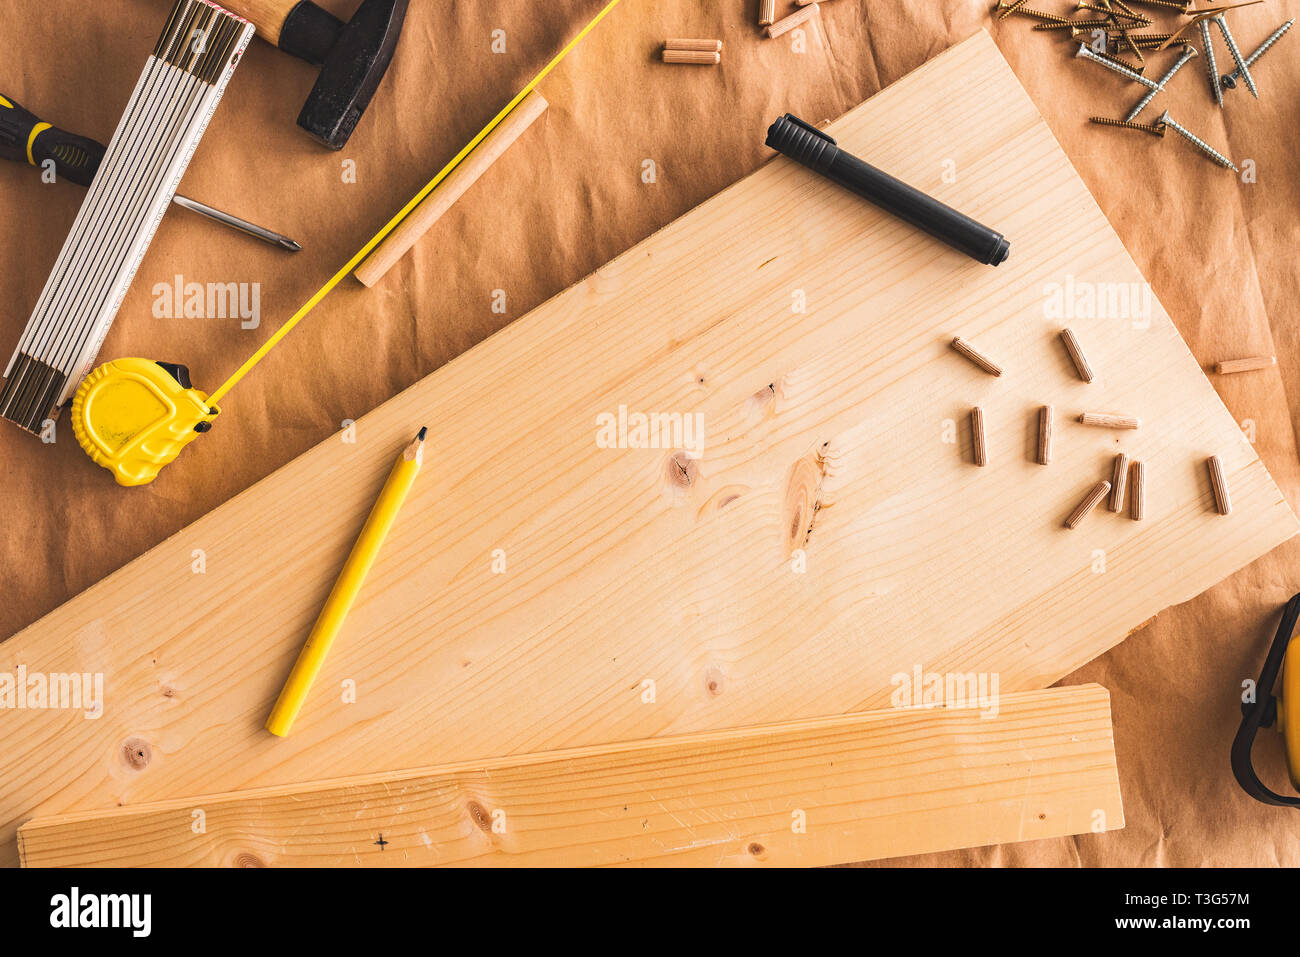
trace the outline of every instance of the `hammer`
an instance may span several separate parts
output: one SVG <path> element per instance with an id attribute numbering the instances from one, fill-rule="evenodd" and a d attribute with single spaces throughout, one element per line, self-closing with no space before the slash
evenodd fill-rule
<path id="1" fill-rule="evenodd" d="M 218 0 L 222 5 L 253 23 L 259 36 L 283 50 L 321 68 L 319 77 L 298 118 L 298 125 L 320 143 L 337 151 L 345 145 L 389 68 L 400 35 L 410 0 L 364 0 L 350 21 L 346 24 L 310 0 Z"/>

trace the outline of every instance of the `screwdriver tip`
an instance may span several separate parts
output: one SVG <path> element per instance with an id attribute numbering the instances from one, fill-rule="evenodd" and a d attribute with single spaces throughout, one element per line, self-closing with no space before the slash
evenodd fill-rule
<path id="1" fill-rule="evenodd" d="M 291 252 L 298 252 L 302 250 L 301 244 L 289 238 L 285 237 L 278 240 L 278 245 Z"/>

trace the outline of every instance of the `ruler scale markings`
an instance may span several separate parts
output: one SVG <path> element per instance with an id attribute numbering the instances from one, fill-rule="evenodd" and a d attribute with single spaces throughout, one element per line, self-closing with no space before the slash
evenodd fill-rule
<path id="1" fill-rule="evenodd" d="M 132 208 L 137 211 L 136 221 L 143 219 L 143 226 L 135 232 L 120 231 L 123 239 L 114 246 L 114 266 L 125 280 L 118 283 L 121 291 L 112 302 L 104 303 L 103 298 L 111 289 L 96 289 L 85 305 L 92 310 L 80 327 L 81 331 L 71 343 L 73 349 L 60 352 L 60 366 L 72 377 L 78 357 L 93 338 L 104 313 L 115 314 L 153 235 L 161 221 L 161 216 L 154 218 L 149 216 L 151 209 L 159 205 L 158 195 L 159 177 L 165 178 L 185 148 L 184 140 L 173 139 L 162 148 L 172 150 L 165 156 L 159 156 L 146 173 L 145 186 L 153 184 L 153 192 L 146 191 L 141 197 L 133 193 Z M 200 84 L 200 95 L 185 107 L 187 125 L 201 115 L 206 99 L 206 86 Z M 165 209 L 174 190 L 168 188 L 160 205 Z"/>
<path id="2" fill-rule="evenodd" d="M 36 339 L 33 356 L 46 361 L 51 358 L 47 348 L 50 335 L 62 336 L 69 301 L 85 294 L 79 287 L 82 264 L 97 253 L 104 230 L 104 222 L 118 201 L 122 180 L 119 164 L 126 157 L 133 158 L 148 146 L 149 125 L 152 120 L 152 110 L 167 78 L 160 67 L 150 72 L 148 85 L 143 76 L 138 101 L 114 137 L 115 147 L 110 147 L 83 206 L 87 216 L 79 215 L 71 233 L 77 235 L 77 242 L 65 245 L 67 255 L 55 266 L 59 281 L 57 290 L 39 306 L 43 315 L 44 334 Z M 152 89 L 155 78 L 159 80 L 158 88 Z"/>
<path id="3" fill-rule="evenodd" d="M 217 24 L 215 41 L 207 46 L 204 57 L 200 63 L 197 74 L 202 81 L 211 86 L 209 78 L 215 70 L 221 66 L 224 61 L 224 52 L 234 39 L 236 31 L 234 23 L 227 21 L 222 21 Z"/>
<path id="4" fill-rule="evenodd" d="M 52 361 L 49 338 L 60 339 L 72 321 L 70 309 L 85 296 L 82 277 L 85 267 L 100 251 L 106 220 L 120 200 L 118 193 L 125 185 L 116 164 L 103 173 L 108 161 L 107 154 L 91 189 L 102 183 L 93 196 L 89 195 L 82 209 L 90 211 L 84 221 L 79 217 L 73 228 L 78 241 L 67 246 L 68 256 L 56 266 L 59 276 L 58 288 L 41 307 L 43 315 L 41 332 L 29 353 L 43 361 Z M 132 157 L 149 146 L 147 139 L 156 93 L 141 96 L 140 111 L 124 129 L 122 144 Z"/>
<path id="5" fill-rule="evenodd" d="M 125 223 L 139 223 L 149 210 L 150 197 L 157 195 L 160 170 L 172 161 L 174 154 L 159 153 L 172 140 L 172 136 L 161 136 L 150 142 L 144 159 L 119 180 L 116 201 L 107 208 L 115 210 L 111 218 L 101 222 L 92 248 L 97 252 L 96 258 L 78 265 L 76 278 L 79 294 L 68 315 L 60 324 L 59 348 L 47 358 L 71 378 L 73 371 L 73 361 L 105 311 L 115 312 L 119 303 L 105 303 L 104 297 L 110 293 L 115 279 L 120 279 L 124 265 L 129 260 L 138 231 L 124 228 Z M 169 91 L 172 99 L 167 105 L 169 110 L 183 109 L 186 113 L 177 115 L 176 122 L 180 122 L 193 111 L 192 91 L 181 83 Z M 165 72 L 180 75 L 164 67 Z"/>
<path id="6" fill-rule="evenodd" d="M 183 64 L 177 64 L 182 69 L 197 76 L 200 72 L 201 65 L 207 58 L 207 48 L 206 44 L 209 38 L 209 29 L 215 18 L 212 10 L 206 10 L 200 15 L 198 24 L 190 34 L 191 40 L 185 46 L 185 59 Z M 194 33 L 202 31 L 204 43 L 197 50 L 194 40 Z"/>
<path id="7" fill-rule="evenodd" d="M 195 46 L 196 34 L 206 37 L 209 26 L 214 18 L 213 11 L 209 8 L 200 7 L 196 9 L 195 21 L 185 35 L 183 46 L 183 61 L 175 65 L 187 72 L 194 72 L 198 56 Z M 178 35 L 177 44 L 181 43 L 183 38 Z"/>
<path id="8" fill-rule="evenodd" d="M 146 82 L 156 74 L 154 61 L 150 61 L 137 85 L 127 109 L 110 143 L 109 154 L 113 153 L 113 147 L 122 142 L 122 134 L 136 117 L 147 98 L 142 95 Z M 68 258 L 73 252 L 74 248 L 65 243 L 55 266 L 55 272 L 62 279 L 62 271 Z M 48 283 L 36 307 L 39 312 L 48 306 L 49 298 L 58 287 Z M 89 193 L 73 226 L 73 233 L 78 232 L 84 223 L 82 212 L 88 208 L 90 198 Z M 19 352 L 30 344 L 29 332 L 25 332 L 19 346 Z M 168 25 L 168 29 L 180 10 L 177 6 L 172 12 Z M 103 165 L 110 165 L 111 155 L 106 155 Z"/>
<path id="9" fill-rule="evenodd" d="M 69 278 L 68 269 L 71 260 L 79 247 L 71 243 L 65 243 L 52 272 L 52 281 L 45 285 L 33 314 L 42 316 L 40 323 L 34 327 L 30 325 L 19 345 L 19 351 L 31 353 L 40 348 L 43 341 L 38 335 L 49 326 L 50 320 L 48 313 L 52 306 L 56 307 L 57 299 Z M 145 105 L 141 87 L 152 72 L 146 71 L 139 82 L 121 122 L 111 142 L 116 143 L 133 133 L 137 113 Z M 91 200 L 95 194 L 95 184 L 102 178 L 98 176 L 92 184 L 72 227 L 70 234 L 78 234 L 89 225 L 87 210 L 91 209 Z M 108 164 L 110 157 L 107 153 L 100 169 Z"/>
<path id="10" fill-rule="evenodd" d="M 37 369 L 31 370 L 35 361 L 24 355 L 21 360 L 24 365 L 24 376 L 18 380 L 21 384 L 17 394 L 12 401 L 16 412 L 22 419 L 26 419 L 26 411 L 35 400 L 38 392 L 43 390 L 47 387 L 49 378 L 53 370 Z"/>
<path id="11" fill-rule="evenodd" d="M 195 126 L 196 134 L 187 139 L 184 156 L 178 162 L 173 159 L 173 166 L 166 167 L 168 171 L 175 170 L 169 192 L 173 193 L 178 187 L 183 170 L 187 167 L 197 146 L 198 140 L 206 129 L 224 92 L 221 87 L 214 87 L 201 102 L 199 118 Z M 143 257 L 149 236 L 156 230 L 169 204 L 164 200 L 156 205 L 154 216 L 142 238 L 137 237 L 138 250 L 128 270 L 126 281 L 119 286 L 121 290 L 116 300 L 110 307 L 110 312 L 115 312 L 120 306 L 128 285 Z M 98 333 L 88 351 L 83 344 L 79 369 L 74 365 L 67 371 L 78 381 L 92 369 L 94 359 L 107 334 L 109 324 L 102 322 L 91 328 L 92 333 L 97 329 Z M 233 44 L 222 48 L 218 62 L 224 66 L 226 54 L 237 48 Z M 251 37 L 251 32 L 239 38 L 239 49 L 246 45 Z M 64 396 L 65 401 L 72 397 L 69 389 Z"/>
<path id="12" fill-rule="evenodd" d="M 153 132 L 155 141 L 175 138 L 175 131 L 170 127 L 161 134 L 151 127 L 155 124 L 161 96 L 167 97 L 167 105 L 174 109 L 179 97 L 191 97 L 195 90 L 202 91 L 202 84 L 195 84 L 189 89 L 185 89 L 185 74 L 167 68 L 163 61 L 155 61 L 153 70 L 149 71 L 149 82 L 142 85 L 139 107 L 131 118 L 135 126 L 124 124 L 125 136 L 118 139 L 121 148 L 112 152 L 119 155 L 125 154 L 135 160 L 135 169 L 128 165 L 124 169 L 138 178 L 139 167 L 153 151 L 153 142 L 142 161 L 138 155 L 143 146 L 139 135 Z M 87 248 L 93 248 L 97 241 L 102 244 L 104 230 L 107 224 L 102 220 L 92 219 L 85 234 Z M 120 192 L 123 186 L 129 189 L 134 181 L 128 176 L 119 178 L 105 198 L 120 202 Z M 80 269 L 73 260 L 73 287 L 80 279 Z M 37 359 L 50 360 L 54 357 L 43 347 Z M 194 19 L 192 12 L 185 25 L 186 30 L 191 29 Z M 153 84 L 161 76 L 163 86 Z M 181 118 L 177 117 L 171 127 L 175 127 Z M 55 327 L 56 331 L 62 332 L 62 325 Z M 113 208 L 111 203 L 104 208 Z"/>
<path id="13" fill-rule="evenodd" d="M 174 159 L 178 146 L 173 135 L 166 135 L 151 143 L 142 162 L 148 165 L 132 169 L 132 176 L 124 180 L 117 201 L 108 206 L 113 212 L 100 225 L 89 256 L 76 267 L 75 283 L 79 293 L 75 301 L 69 304 L 68 322 L 60 321 L 60 328 L 66 326 L 70 335 L 62 337 L 62 343 L 49 360 L 68 372 L 67 364 L 84 341 L 85 333 L 105 307 L 103 297 L 107 295 L 129 256 L 137 234 L 126 227 L 145 215 L 157 194 L 157 181 Z M 172 125 L 177 125 L 192 114 L 197 104 L 184 101 L 180 107 L 185 113 L 176 115 Z M 181 97 L 191 98 L 193 93 L 182 84 L 177 90 Z M 170 147 L 173 152 L 169 154 L 159 152 Z"/>
<path id="14" fill-rule="evenodd" d="M 253 33 L 252 25 L 206 0 L 177 0 L 122 116 L 103 161 L 8 365 L 0 392 L 0 415 L 35 433 L 45 418 L 56 416 L 90 368 L 200 140 Z"/>
<path id="15" fill-rule="evenodd" d="M 130 180 L 112 176 L 105 179 L 105 188 L 95 209 L 99 215 L 84 223 L 78 244 L 72 248 L 70 260 L 63 267 L 63 282 L 58 292 L 46 306 L 44 327 L 36 342 L 32 353 L 35 357 L 61 367 L 59 353 L 77 325 L 86 321 L 87 298 L 90 294 L 89 279 L 99 262 L 108 263 L 111 252 L 111 221 L 115 211 L 126 210 L 125 198 L 120 194 L 130 188 Z M 149 144 L 139 143 L 141 149 Z"/>
<path id="16" fill-rule="evenodd" d="M 160 58 L 165 62 L 183 69 L 184 65 L 181 58 L 183 54 L 181 46 L 182 38 L 193 37 L 197 22 L 202 14 L 201 7 L 193 6 L 186 11 L 184 20 L 179 29 L 173 31 Z"/>
<path id="17" fill-rule="evenodd" d="M 170 171 L 172 176 L 169 194 L 174 194 L 203 134 L 206 130 L 224 93 L 224 88 L 239 57 L 252 38 L 252 27 L 240 20 L 244 27 L 235 32 L 236 40 L 221 49 L 218 61 L 219 69 L 214 70 L 211 95 L 204 100 L 204 108 L 191 136 L 187 138 L 184 155 Z M 107 335 L 112 316 L 120 306 L 131 280 L 139 266 L 147 249 L 149 239 L 156 230 L 169 206 L 165 198 L 155 206 L 154 216 L 142 238 L 137 238 L 137 250 L 116 298 L 109 311 L 107 320 L 97 323 L 91 333 L 97 332 L 88 348 L 83 349 L 78 365 L 68 369 L 74 380 L 65 387 L 60 406 L 71 398 L 76 384 L 92 370 L 95 358 Z M 226 57 L 233 51 L 235 55 L 230 60 L 230 65 L 226 67 Z"/>
<path id="18" fill-rule="evenodd" d="M 165 43 L 169 37 L 173 35 L 174 26 L 178 17 L 181 15 L 182 8 L 179 4 L 175 4 L 172 9 L 152 53 L 155 58 L 161 59 L 161 54 Z"/>
<path id="19" fill-rule="evenodd" d="M 129 217 L 136 219 L 149 208 L 149 176 L 156 180 L 159 173 L 149 173 L 162 159 L 160 151 L 176 139 L 178 129 L 183 129 L 184 115 L 176 110 L 191 108 L 179 105 L 204 88 L 189 85 L 184 74 L 170 69 L 159 61 L 157 69 L 163 80 L 158 89 L 144 97 L 143 107 L 146 111 L 138 125 L 144 139 L 133 136 L 137 131 L 129 131 L 118 154 L 127 158 L 130 163 L 114 173 L 106 187 L 110 191 L 99 206 L 106 211 L 105 218 L 90 223 L 85 246 L 90 252 L 86 259 L 72 265 L 73 287 L 78 291 L 71 315 L 59 315 L 64 311 L 55 306 L 57 328 L 62 348 L 44 357 L 70 374 L 68 346 L 62 334 L 65 328 L 75 330 L 78 323 L 93 322 L 102 308 L 103 284 L 112 282 L 113 272 L 102 267 L 107 259 L 116 270 L 122 267 L 119 259 L 108 260 L 109 255 L 117 255 L 124 243 L 129 251 L 133 233 L 119 228 L 119 221 Z M 88 269 L 100 269 L 101 286 L 86 290 L 84 275 Z M 161 131 L 157 127 L 159 107 L 174 115 L 170 125 Z M 115 216 L 116 220 L 110 223 L 107 216 Z M 153 167 L 146 167 L 152 157 Z"/>
<path id="20" fill-rule="evenodd" d="M 168 193 L 169 199 L 181 185 L 181 179 L 214 115 L 225 93 L 225 82 L 217 83 L 217 78 L 222 76 L 222 70 L 232 70 L 240 55 L 252 38 L 252 30 L 248 29 L 246 34 L 234 29 L 230 31 L 236 39 L 220 50 L 222 56 L 214 58 L 211 87 L 203 102 L 203 107 L 194 135 L 186 140 L 187 144 L 185 154 L 174 167 Z M 79 360 L 69 371 L 75 377 L 72 386 L 66 388 L 61 403 L 73 398 L 75 386 L 94 369 L 96 356 L 108 335 L 110 320 L 95 325 L 98 333 L 87 347 L 83 347 Z M 110 311 L 108 315 L 115 315 L 147 251 L 148 238 L 142 240 Z M 168 199 L 155 206 L 155 213 L 145 237 L 152 237 L 171 205 Z M 226 67 L 226 56 L 232 52 L 230 67 Z"/>

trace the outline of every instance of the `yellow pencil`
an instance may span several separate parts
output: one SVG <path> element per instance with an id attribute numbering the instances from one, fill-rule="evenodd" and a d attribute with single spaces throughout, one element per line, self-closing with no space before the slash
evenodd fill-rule
<path id="1" fill-rule="evenodd" d="M 396 462 L 274 706 L 265 726 L 273 734 L 285 737 L 300 710 L 329 650 L 356 598 L 369 571 L 420 469 L 427 429 L 423 427 Z"/>

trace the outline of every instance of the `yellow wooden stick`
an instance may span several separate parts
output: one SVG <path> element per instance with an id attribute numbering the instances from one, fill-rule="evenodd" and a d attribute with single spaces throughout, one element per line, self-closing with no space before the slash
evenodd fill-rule
<path id="1" fill-rule="evenodd" d="M 235 385 L 255 366 L 396 228 L 487 137 L 612 10 L 621 0 L 610 0 L 601 10 L 484 128 L 414 197 L 301 307 L 234 373 L 208 397 L 209 405 L 216 406 Z"/>
<path id="2" fill-rule="evenodd" d="M 268 731 L 279 736 L 286 736 L 300 710 L 329 650 L 356 598 L 373 563 L 420 469 L 427 429 L 422 428 L 415 439 L 408 445 L 396 462 L 274 706 L 265 726 Z"/>

